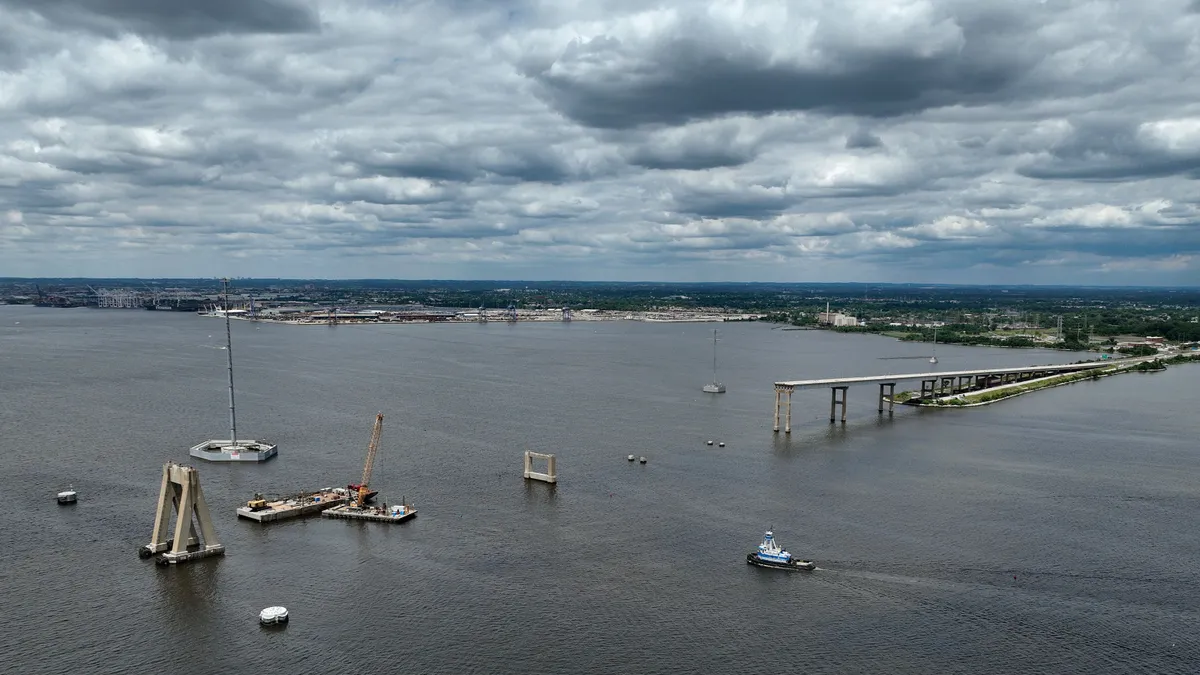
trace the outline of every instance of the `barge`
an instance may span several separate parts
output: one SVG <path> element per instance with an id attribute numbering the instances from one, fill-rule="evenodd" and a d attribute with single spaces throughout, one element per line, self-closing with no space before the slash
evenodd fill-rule
<path id="1" fill-rule="evenodd" d="M 208 440 L 191 447 L 189 451 L 190 456 L 199 459 L 215 462 L 263 462 L 277 455 L 277 445 L 266 441 L 244 440 Z"/>
<path id="2" fill-rule="evenodd" d="M 404 522 L 413 518 L 417 515 L 417 510 L 410 505 L 374 506 L 359 507 L 353 504 L 347 504 L 331 508 L 322 512 L 322 517 L 333 518 L 376 521 L 394 523 Z"/>
<path id="3" fill-rule="evenodd" d="M 280 499 L 269 500 L 258 495 L 237 509 L 237 516 L 263 523 L 309 515 L 345 504 L 349 499 L 348 491 L 330 488 L 326 488 L 317 492 L 303 493 Z"/>

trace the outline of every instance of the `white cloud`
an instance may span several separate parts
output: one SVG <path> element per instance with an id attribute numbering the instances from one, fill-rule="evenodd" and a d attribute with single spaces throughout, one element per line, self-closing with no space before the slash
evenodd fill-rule
<path id="1" fill-rule="evenodd" d="M 0 163 L 0 273 L 23 275 L 108 275 L 117 261 L 142 274 L 168 275 L 636 278 L 811 280 L 918 278 L 931 281 L 995 280 L 1007 268 L 1016 282 L 1033 266 L 1073 283 L 1134 271 L 1146 281 L 1186 282 L 1200 260 L 1200 96 L 1190 75 L 1200 70 L 1200 13 L 1186 11 L 1191 0 L 1146 3 L 937 0 L 784 0 L 640 3 L 629 0 L 533 2 L 378 3 L 282 0 L 192 3 L 193 12 L 131 11 L 125 3 L 75 0 L 0 0 Z M 951 251 L 956 265 L 931 266 Z"/>

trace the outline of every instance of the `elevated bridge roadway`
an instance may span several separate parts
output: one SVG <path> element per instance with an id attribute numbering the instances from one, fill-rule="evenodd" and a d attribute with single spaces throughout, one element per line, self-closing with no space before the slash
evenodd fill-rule
<path id="1" fill-rule="evenodd" d="M 781 416 L 785 433 L 791 432 L 791 396 L 794 391 L 829 387 L 831 392 L 830 423 L 836 422 L 839 405 L 841 422 L 845 424 L 847 411 L 847 391 L 851 385 L 878 384 L 878 413 L 886 412 L 893 414 L 896 383 L 904 382 L 921 382 L 920 400 L 952 395 L 1057 375 L 1123 365 L 1133 365 L 1158 358 L 1158 356 L 1104 360 L 1067 364 L 899 374 L 777 381 L 775 387 L 774 432 L 780 431 Z"/>

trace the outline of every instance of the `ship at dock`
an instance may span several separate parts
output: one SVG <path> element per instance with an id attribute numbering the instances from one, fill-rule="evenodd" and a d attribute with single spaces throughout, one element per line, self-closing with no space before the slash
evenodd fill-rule
<path id="1" fill-rule="evenodd" d="M 225 311 L 225 318 L 227 343 L 225 349 L 227 354 L 230 434 L 230 439 L 207 440 L 191 447 L 189 451 L 190 456 L 208 461 L 221 462 L 262 462 L 277 455 L 277 445 L 266 441 L 239 439 L 237 434 L 236 413 L 233 374 L 233 363 L 229 312 Z M 222 279 L 223 305 L 228 309 L 228 279 Z"/>

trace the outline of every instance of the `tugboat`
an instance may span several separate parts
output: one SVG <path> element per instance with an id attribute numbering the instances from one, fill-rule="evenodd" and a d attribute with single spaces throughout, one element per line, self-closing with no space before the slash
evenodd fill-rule
<path id="1" fill-rule="evenodd" d="M 784 569 L 795 571 L 813 571 L 817 565 L 811 561 L 794 559 L 786 550 L 782 549 L 774 539 L 772 530 L 768 530 L 765 534 L 763 541 L 758 547 L 757 551 L 747 554 L 746 563 L 761 567 Z"/>

